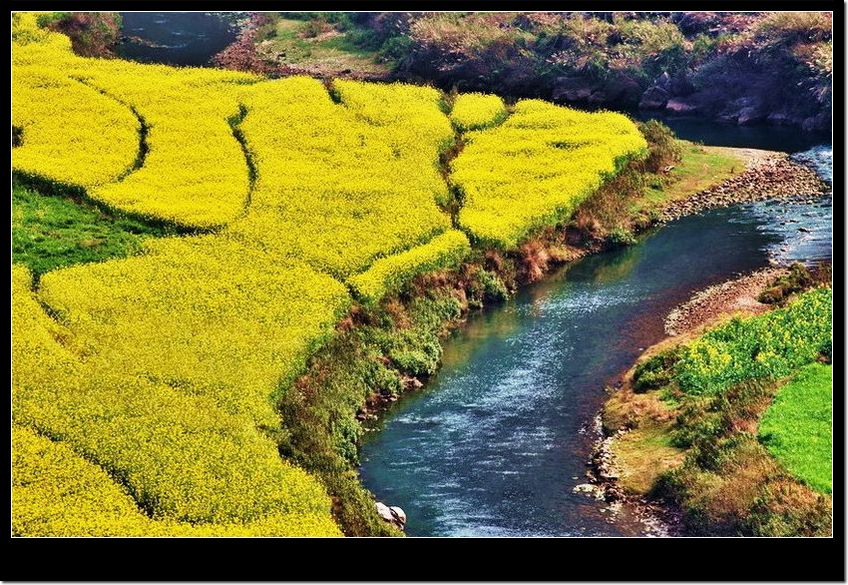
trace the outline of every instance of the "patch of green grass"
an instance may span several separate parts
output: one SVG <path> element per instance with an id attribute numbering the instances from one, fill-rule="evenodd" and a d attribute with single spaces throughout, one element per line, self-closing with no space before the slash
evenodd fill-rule
<path id="1" fill-rule="evenodd" d="M 684 140 L 672 139 L 677 145 L 663 144 L 665 137 L 661 132 L 645 133 L 651 151 L 660 154 L 660 160 L 648 161 L 633 161 L 621 172 L 609 180 L 595 193 L 582 204 L 575 215 L 577 225 L 597 224 L 610 238 L 610 243 L 615 244 L 621 235 L 649 226 L 661 216 L 662 210 L 672 202 L 685 199 L 703 190 L 716 185 L 743 172 L 746 167 L 745 160 L 733 149 L 702 146 Z M 673 167 L 667 172 L 663 171 L 668 165 Z M 676 152 L 681 155 L 677 161 Z"/>
<path id="2" fill-rule="evenodd" d="M 832 366 L 815 363 L 804 367 L 792 381 L 778 390 L 775 400 L 762 419 L 759 434 L 768 451 L 794 475 L 818 491 L 830 494 L 832 490 Z"/>
<path id="3" fill-rule="evenodd" d="M 624 434 L 621 438 L 613 443 L 612 451 L 620 468 L 619 484 L 627 493 L 642 495 L 648 494 L 660 475 L 678 466 L 683 462 L 685 454 L 683 450 L 674 445 L 668 430 L 669 423 L 656 423 L 654 424 L 645 424 Z"/>
<path id="4" fill-rule="evenodd" d="M 377 50 L 361 44 L 361 40 L 367 37 L 365 29 L 355 27 L 340 31 L 332 25 L 326 25 L 328 30 L 313 37 L 304 36 L 305 29 L 309 25 L 309 21 L 281 18 L 274 23 L 274 28 L 266 33 L 264 41 L 257 48 L 267 56 L 293 66 L 317 68 L 331 75 L 347 71 L 372 76 L 387 75 L 391 69 L 387 64 L 379 62 Z"/>
<path id="5" fill-rule="evenodd" d="M 680 140 L 682 155 L 681 161 L 675 165 L 673 169 L 665 175 L 656 175 L 649 177 L 643 192 L 643 197 L 636 201 L 633 210 L 637 212 L 659 207 L 669 202 L 684 198 L 722 182 L 745 170 L 745 162 L 731 151 L 720 147 L 711 147 L 699 145 L 688 141 Z"/>
<path id="6" fill-rule="evenodd" d="M 150 226 L 139 220 L 114 216 L 91 204 L 60 196 L 44 195 L 32 188 L 13 181 L 12 196 L 12 248 L 13 262 L 26 265 L 36 275 L 65 266 L 81 263 L 102 261 L 111 258 L 127 256 L 139 252 L 143 238 L 165 235 L 169 231 L 165 228 Z"/>

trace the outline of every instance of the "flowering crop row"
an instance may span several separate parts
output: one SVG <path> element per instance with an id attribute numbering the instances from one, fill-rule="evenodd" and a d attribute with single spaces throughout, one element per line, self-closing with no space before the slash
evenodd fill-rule
<path id="1" fill-rule="evenodd" d="M 239 114 L 239 107 L 230 84 L 204 78 L 202 74 L 180 75 L 154 71 L 113 70 L 101 65 L 101 70 L 86 68 L 86 82 L 133 105 L 148 127 L 146 141 L 148 149 L 143 166 L 121 181 L 99 187 L 91 192 L 91 196 L 114 207 L 156 219 L 161 219 L 189 227 L 210 228 L 225 225 L 244 212 L 249 190 L 249 172 L 243 153 L 227 120 Z"/>
<path id="2" fill-rule="evenodd" d="M 163 520 L 154 520 L 140 510 L 131 496 L 100 467 L 79 456 L 63 442 L 52 441 L 23 426 L 13 425 L 12 446 L 14 475 L 12 493 L 14 514 L 12 528 L 13 534 L 27 536 L 225 536 L 339 536 L 338 528 L 325 514 L 282 514 L 247 523 L 209 524 L 194 524 Z"/>
<path id="3" fill-rule="evenodd" d="M 207 69 L 181 69 L 116 60 L 81 58 L 72 53 L 64 35 L 37 30 L 32 13 L 16 14 L 17 35 L 25 42 L 16 44 L 13 53 L 16 86 L 13 91 L 13 126 L 24 126 L 23 145 L 15 151 L 12 167 L 56 181 L 87 187 L 90 196 L 112 207 L 155 219 L 191 227 L 208 228 L 224 225 L 243 213 L 249 189 L 248 165 L 227 120 L 239 114 L 237 95 L 242 84 L 257 80 L 251 75 Z M 118 174 L 128 169 L 139 155 L 139 122 L 132 110 L 145 121 L 145 164 L 115 183 Z"/>
<path id="4" fill-rule="evenodd" d="M 194 395 L 209 395 L 224 411 L 249 415 L 259 424 L 272 428 L 280 425 L 273 408 L 273 395 L 282 382 L 289 380 L 300 370 L 311 347 L 320 340 L 348 307 L 349 298 L 343 285 L 302 265 L 285 265 L 266 252 L 217 235 L 188 238 L 167 238 L 151 243 L 152 254 L 95 264 L 80 265 L 47 273 L 41 279 L 41 299 L 61 316 L 89 363 L 144 377 Z"/>
<path id="5" fill-rule="evenodd" d="M 713 393 L 748 379 L 765 377 L 780 378 L 789 374 L 799 367 L 815 360 L 820 353 L 829 351 L 832 337 L 832 289 L 821 288 L 803 294 L 786 308 L 748 319 L 734 319 L 727 324 L 713 330 L 686 346 L 677 367 L 677 378 L 683 390 L 691 394 Z"/>
<path id="6" fill-rule="evenodd" d="M 646 152 L 647 144 L 635 125 L 623 115 L 608 112 L 589 114 L 557 106 L 538 100 L 523 100 L 516 104 L 514 113 L 501 125 L 493 129 L 468 133 L 469 143 L 452 164 L 452 180 L 464 192 L 464 204 L 458 215 L 460 225 L 484 243 L 505 248 L 513 248 L 534 229 L 567 220 L 578 205 L 600 186 L 605 178 L 616 172 L 629 157 L 640 156 Z"/>
<path id="7" fill-rule="evenodd" d="M 450 115 L 451 120 L 459 131 L 477 130 L 497 125 L 507 117 L 507 111 L 503 101 L 499 96 L 476 93 L 460 94 L 455 100 Z"/>
<path id="8" fill-rule="evenodd" d="M 124 106 L 77 81 L 58 74 L 46 67 L 25 67 L 15 69 L 13 77 L 13 125 L 22 130 L 22 145 L 15 150 L 14 166 L 16 170 L 35 175 L 61 183 L 89 187 L 113 181 L 132 167 L 138 153 L 140 124 L 137 118 Z"/>
<path id="9" fill-rule="evenodd" d="M 25 268 L 13 267 L 13 347 L 13 421 L 61 441 L 88 460 L 96 463 L 125 484 L 133 498 L 156 519 L 194 523 L 237 524 L 265 520 L 273 516 L 299 514 L 311 517 L 322 515 L 327 523 L 331 523 L 328 498 L 321 484 L 301 470 L 280 460 L 276 446 L 248 415 L 223 408 L 217 396 L 205 394 L 203 387 L 191 385 L 191 380 L 157 380 L 138 368 L 125 370 L 127 359 L 116 367 L 101 362 L 74 334 L 75 322 L 66 328 L 47 317 L 30 288 L 30 277 Z M 155 353 L 162 344 L 174 343 L 173 350 L 191 352 L 182 339 L 168 341 L 166 330 L 157 347 L 135 350 L 141 360 L 145 351 Z M 91 321 L 107 323 L 116 319 L 107 309 L 87 315 Z M 167 320 L 159 319 L 158 324 L 165 328 Z M 109 266 L 118 262 L 108 262 L 98 266 Z"/>
<path id="10" fill-rule="evenodd" d="M 359 96 L 377 86 L 352 82 L 340 83 L 343 99 L 353 102 L 347 107 L 333 103 L 322 84 L 312 78 L 294 77 L 288 79 L 258 84 L 244 91 L 248 114 L 241 127 L 257 168 L 258 178 L 247 217 L 233 224 L 229 231 L 285 257 L 296 258 L 341 279 L 367 268 L 376 257 L 424 243 L 450 227 L 449 217 L 436 206 L 436 199 L 447 197 L 447 187 L 436 166 L 440 145 L 453 134 L 435 99 L 421 99 L 409 86 L 395 85 L 379 88 L 386 95 L 382 118 L 359 106 Z M 439 132 L 434 119 L 445 123 Z"/>
<path id="11" fill-rule="evenodd" d="M 396 291 L 404 284 L 419 274 L 452 267 L 460 263 L 471 249 L 466 235 L 457 230 L 451 230 L 436 237 L 428 243 L 410 250 L 378 260 L 366 271 L 350 278 L 348 282 L 356 292 L 358 297 L 367 301 L 378 301 L 388 293 Z"/>

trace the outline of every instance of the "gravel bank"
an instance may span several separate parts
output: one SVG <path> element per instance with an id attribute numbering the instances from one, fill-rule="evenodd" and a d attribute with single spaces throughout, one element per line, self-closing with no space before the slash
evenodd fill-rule
<path id="1" fill-rule="evenodd" d="M 786 153 L 749 149 L 730 149 L 747 160 L 747 169 L 741 174 L 700 192 L 684 200 L 672 202 L 661 214 L 660 221 L 668 221 L 712 208 L 771 199 L 791 200 L 811 202 L 815 199 L 831 192 L 831 187 L 809 168 L 792 161 Z"/>

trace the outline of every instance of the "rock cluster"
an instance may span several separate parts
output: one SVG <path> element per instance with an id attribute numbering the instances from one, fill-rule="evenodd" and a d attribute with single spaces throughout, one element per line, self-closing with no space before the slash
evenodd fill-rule
<path id="1" fill-rule="evenodd" d="M 707 209 L 741 203 L 760 201 L 769 199 L 796 200 L 808 202 L 829 192 L 830 186 L 811 169 L 790 161 L 787 154 L 775 153 L 760 159 L 750 168 L 743 173 L 705 190 L 685 200 L 673 202 L 661 213 L 661 221 L 666 221 L 699 212 Z"/>
<path id="2" fill-rule="evenodd" d="M 598 499 L 610 502 L 615 502 L 624 499 L 625 495 L 618 482 L 619 474 L 611 447 L 613 440 L 625 431 L 620 430 L 597 441 L 588 462 L 590 483 L 577 486 L 572 491 L 590 493 Z"/>

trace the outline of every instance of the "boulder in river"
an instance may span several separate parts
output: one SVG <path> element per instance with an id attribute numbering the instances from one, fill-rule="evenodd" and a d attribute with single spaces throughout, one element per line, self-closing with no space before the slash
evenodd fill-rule
<path id="1" fill-rule="evenodd" d="M 397 506 L 391 506 L 389 509 L 394 517 L 401 525 L 405 525 L 407 517 L 403 509 Z"/>
<path id="2" fill-rule="evenodd" d="M 381 502 L 376 502 L 376 509 L 379 516 L 385 521 L 394 524 L 403 530 L 407 520 L 406 514 L 403 509 L 397 506 L 388 506 Z"/>
<path id="3" fill-rule="evenodd" d="M 394 518 L 390 508 L 381 502 L 376 502 L 376 509 L 379 516 L 384 520 L 389 522 L 393 522 Z"/>
<path id="4" fill-rule="evenodd" d="M 665 105 L 667 111 L 674 114 L 686 114 L 695 112 L 698 108 L 695 104 L 683 99 L 674 98 L 667 101 L 666 106 Z"/>

